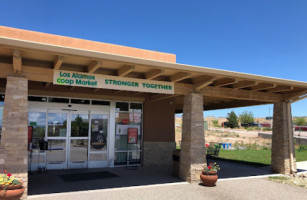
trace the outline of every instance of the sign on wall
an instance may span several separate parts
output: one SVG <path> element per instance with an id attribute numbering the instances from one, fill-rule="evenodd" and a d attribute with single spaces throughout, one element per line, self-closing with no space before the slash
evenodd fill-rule
<path id="1" fill-rule="evenodd" d="M 125 77 L 111 76 L 95 74 L 84 73 L 68 71 L 58 70 L 54 70 L 53 83 L 57 85 L 76 86 L 83 87 L 98 88 L 120 90 L 131 91 L 144 92 L 155 93 L 170 94 L 174 94 L 174 83 L 170 82 L 159 81 L 155 81 L 143 79 L 127 78 Z"/>

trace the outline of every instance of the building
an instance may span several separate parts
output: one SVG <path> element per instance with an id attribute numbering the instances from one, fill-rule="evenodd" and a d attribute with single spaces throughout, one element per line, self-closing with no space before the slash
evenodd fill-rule
<path id="1" fill-rule="evenodd" d="M 94 168 L 134 165 L 156 166 L 172 164 L 172 153 L 175 148 L 174 118 L 176 113 L 183 113 L 183 131 L 180 170 L 180 177 L 190 182 L 198 181 L 201 167 L 205 161 L 204 140 L 203 111 L 209 110 L 266 104 L 274 104 L 274 123 L 272 143 L 272 168 L 275 172 L 288 174 L 296 171 L 294 149 L 292 141 L 291 116 L 291 103 L 306 97 L 307 83 L 208 68 L 177 64 L 175 55 L 97 42 L 42 33 L 0 26 L 0 106 L 3 111 L 0 156 L 0 168 L 5 168 L 27 181 L 28 172 L 43 167 L 50 169 Z"/>

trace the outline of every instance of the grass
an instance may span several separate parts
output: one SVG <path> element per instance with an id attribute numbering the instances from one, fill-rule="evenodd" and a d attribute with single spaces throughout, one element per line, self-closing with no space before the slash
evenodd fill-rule
<path id="1" fill-rule="evenodd" d="M 298 187 L 307 188 L 307 178 L 295 177 L 285 177 L 282 176 L 278 177 L 269 177 L 269 180 L 274 182 L 286 184 Z"/>
<path id="2" fill-rule="evenodd" d="M 258 163 L 266 165 L 270 165 L 271 163 L 271 150 L 225 150 L 221 149 L 219 155 L 219 157 L 225 159 L 238 161 L 242 161 L 254 163 Z M 296 160 L 297 162 L 302 161 L 306 161 L 307 159 L 307 150 L 303 151 L 297 151 L 296 149 Z"/>

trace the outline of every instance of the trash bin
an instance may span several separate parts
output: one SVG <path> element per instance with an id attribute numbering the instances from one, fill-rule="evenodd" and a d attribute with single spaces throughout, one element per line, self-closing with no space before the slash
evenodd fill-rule
<path id="1" fill-rule="evenodd" d="M 231 143 L 223 143 L 223 149 L 230 149 L 232 145 Z"/>
<path id="2" fill-rule="evenodd" d="M 179 173 L 180 159 L 180 149 L 177 149 L 173 151 L 173 171 L 172 175 L 175 177 L 179 177 Z"/>

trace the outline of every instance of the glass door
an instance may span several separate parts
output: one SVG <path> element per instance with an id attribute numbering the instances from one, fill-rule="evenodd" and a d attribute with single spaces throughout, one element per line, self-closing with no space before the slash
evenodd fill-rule
<path id="1" fill-rule="evenodd" d="M 68 142 L 68 168 L 87 168 L 88 166 L 88 147 L 89 125 L 89 112 L 87 111 L 70 111 L 70 122 Z"/>
<path id="2" fill-rule="evenodd" d="M 89 167 L 91 168 L 108 167 L 109 163 L 108 162 L 108 127 L 109 123 L 108 118 L 108 114 L 106 113 L 95 111 L 91 111 L 91 115 L 90 113 L 91 118 L 90 122 L 91 126 L 90 131 L 90 137 L 89 158 Z"/>
<path id="3" fill-rule="evenodd" d="M 48 127 L 47 128 L 47 143 L 39 144 L 43 146 L 39 149 L 45 149 L 46 151 L 46 165 L 47 169 L 66 169 L 67 167 L 67 135 L 68 129 L 69 113 L 68 111 L 56 110 L 49 110 L 47 116 Z"/>

